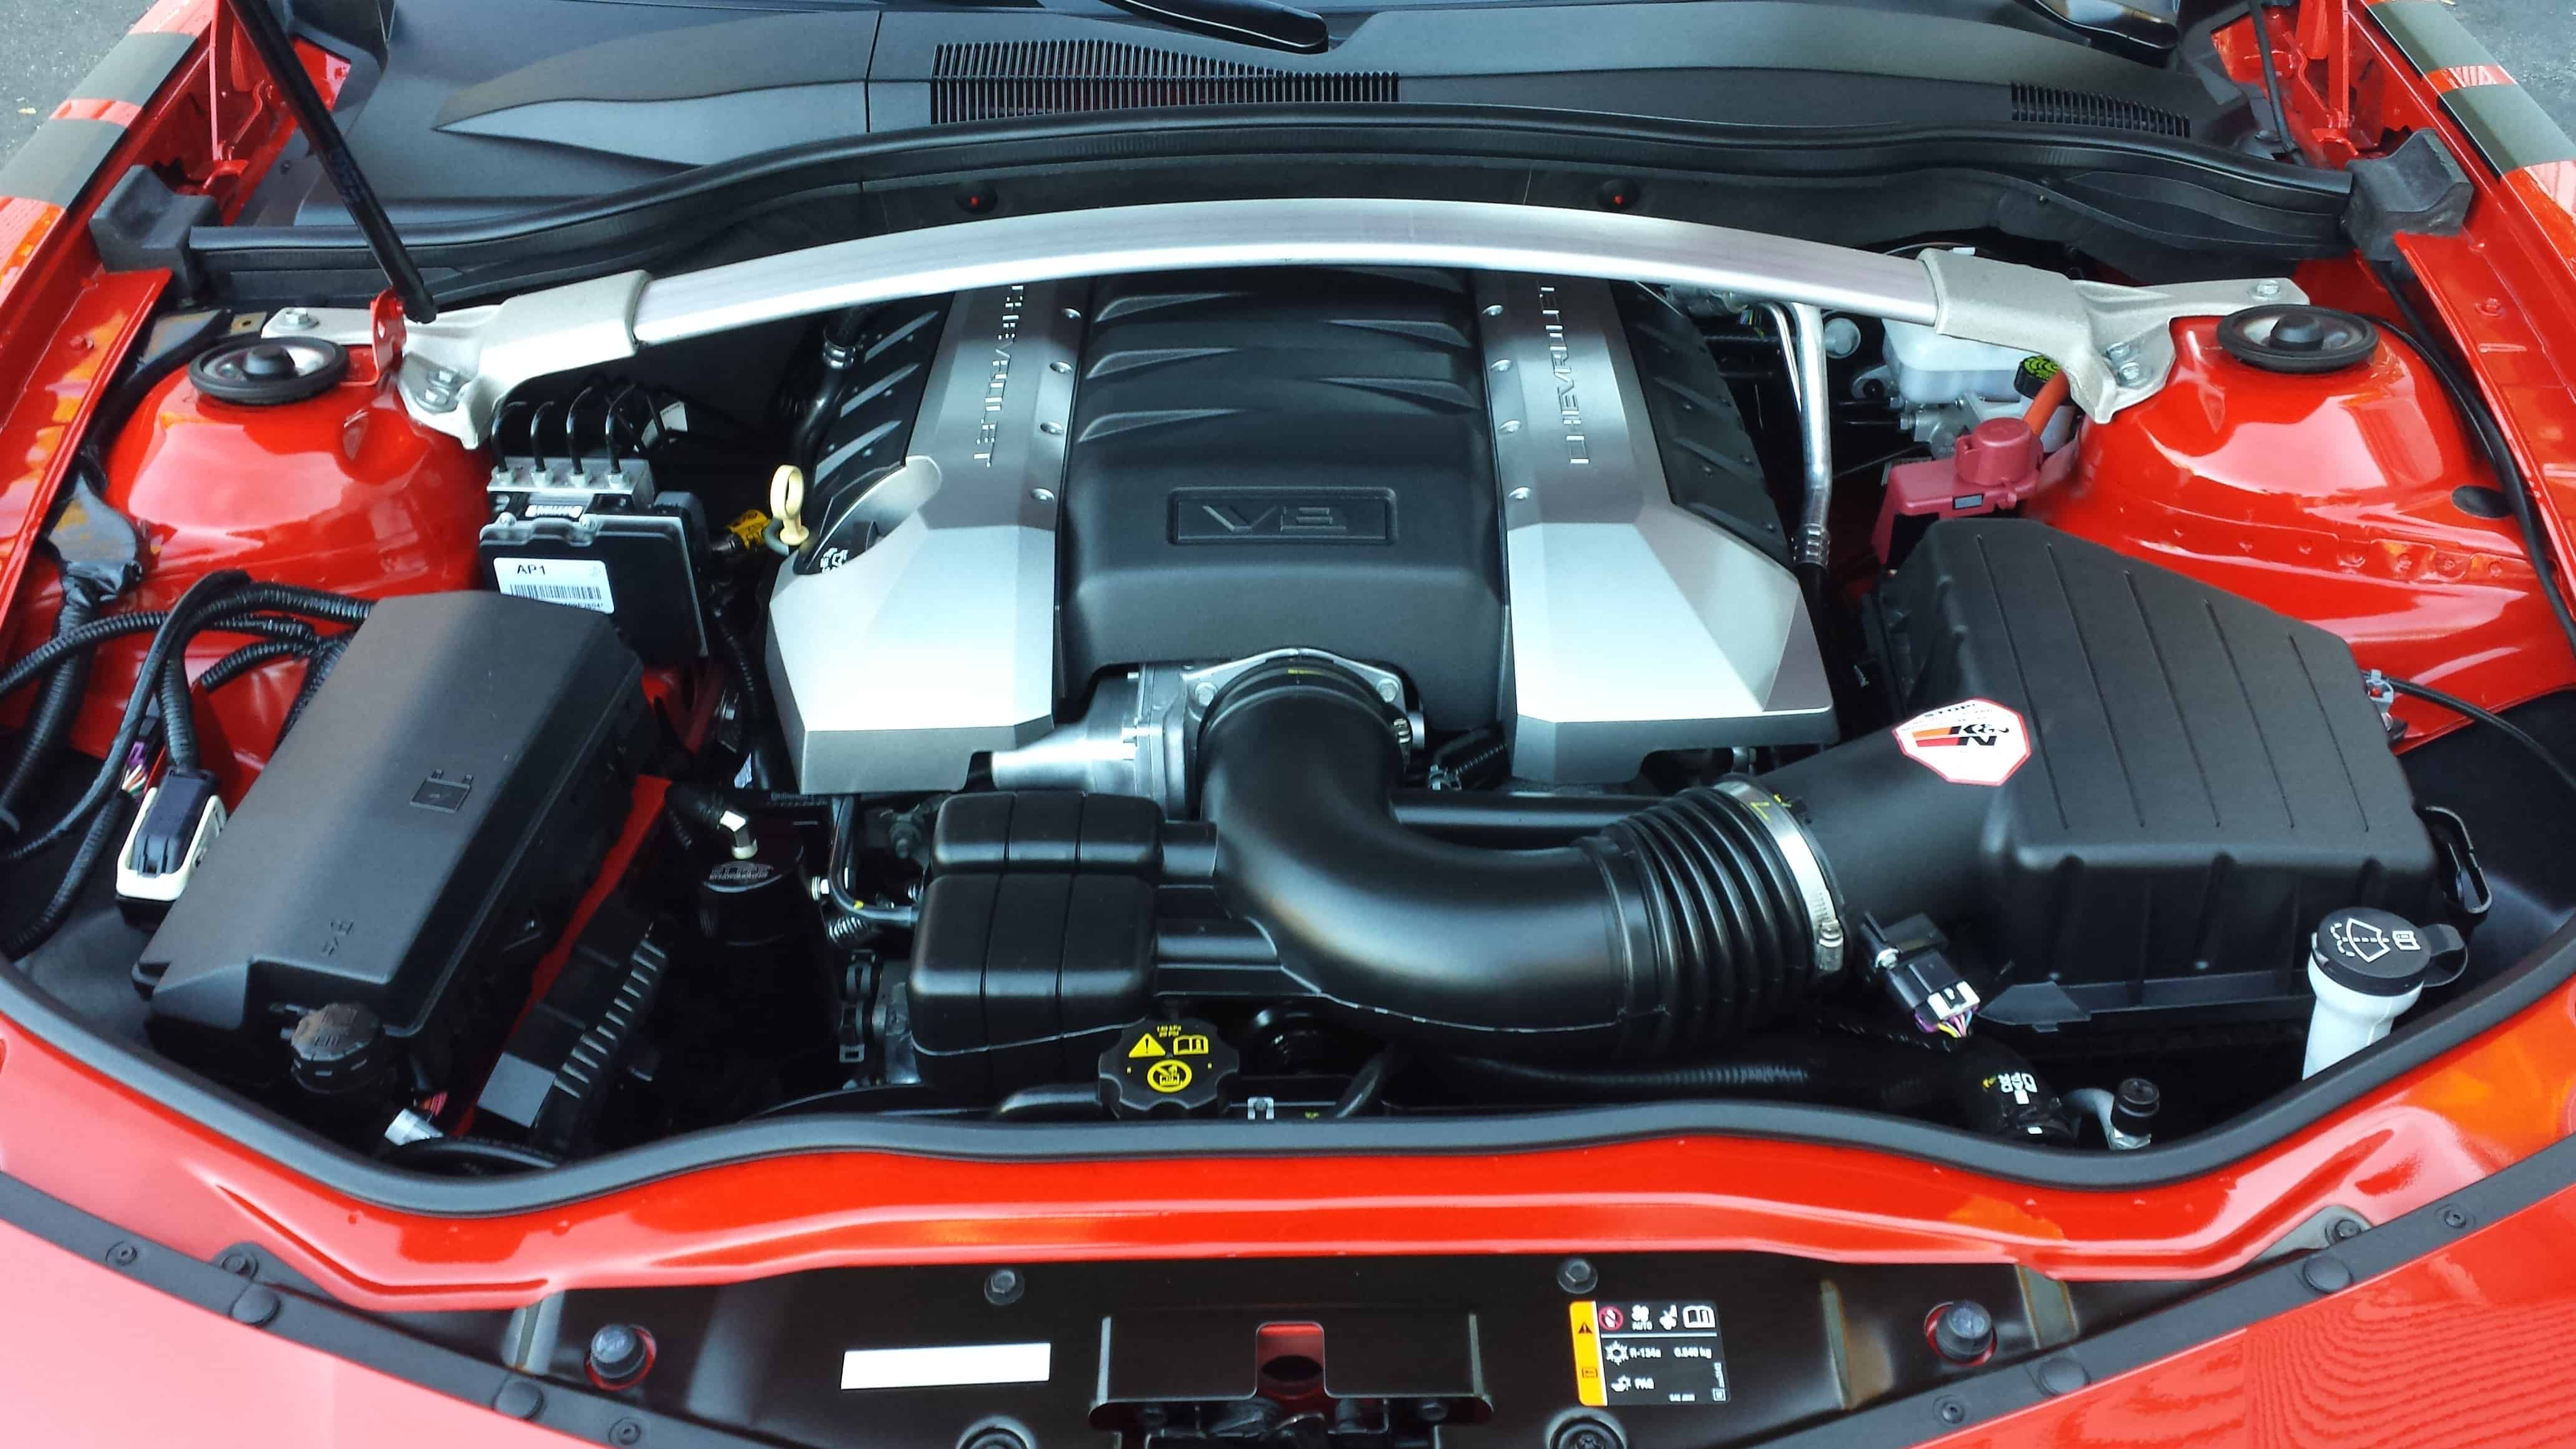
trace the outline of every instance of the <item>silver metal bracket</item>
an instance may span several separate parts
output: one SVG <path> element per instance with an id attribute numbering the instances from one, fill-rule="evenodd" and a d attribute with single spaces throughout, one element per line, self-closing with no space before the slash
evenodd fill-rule
<path id="1" fill-rule="evenodd" d="M 1919 254 L 1938 299 L 1934 330 L 1948 336 L 2001 345 L 2044 356 L 2058 363 L 2069 379 L 2070 395 L 2090 420 L 2101 422 L 2160 391 L 2176 359 L 2170 324 L 2187 317 L 2222 316 L 2253 306 L 2307 302 L 2306 293 L 2284 278 L 2264 278 L 2143 288 L 2071 279 L 2057 273 L 1936 248 Z"/>
<path id="2" fill-rule="evenodd" d="M 2167 327 L 2174 319 L 2306 299 L 2292 283 L 2276 278 L 2146 289 L 2072 280 L 2045 270 L 1931 249 L 1912 259 L 1729 228 L 1637 215 L 1487 202 L 1291 198 L 1192 202 L 1034 214 L 855 239 L 658 279 L 640 270 L 531 293 L 410 325 L 400 380 L 406 406 L 423 425 L 479 447 L 502 398 L 536 377 L 616 363 L 647 347 L 874 302 L 1049 280 L 1228 267 L 1277 266 L 1402 266 L 1577 276 L 1760 297 L 1799 307 L 1926 324 L 1943 333 L 2049 355 L 2067 370 L 2075 401 L 2098 422 L 2158 390 L 2173 360 Z"/>

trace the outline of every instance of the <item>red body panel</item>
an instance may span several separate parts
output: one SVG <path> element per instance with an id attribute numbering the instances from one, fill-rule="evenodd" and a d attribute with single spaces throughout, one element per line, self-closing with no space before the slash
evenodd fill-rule
<path id="1" fill-rule="evenodd" d="M 2519 1449 L 2559 1449 L 2576 1444 L 2576 1419 L 2569 1415 L 2568 1345 L 2576 1340 L 2576 1258 L 2565 1250 L 2576 1237 L 2576 1190 L 2569 1190 L 2374 1280 L 2091 1388 L 1938 1442 L 1940 1449 Z"/>
<path id="2" fill-rule="evenodd" d="M 556 1449 L 579 1442 L 220 1318 L 9 1226 L 0 1225 L 0 1283 L 7 1283 L 10 1312 L 0 1315 L 0 1440 L 14 1445 L 106 1449 L 184 1446 L 191 1449 Z"/>
<path id="3" fill-rule="evenodd" d="M 2178 362 L 2164 392 L 2081 434 L 2073 478 L 2032 498 L 2025 514 L 2193 576 L 2340 633 L 2364 665 L 2492 704 L 2514 702 L 2576 682 L 2576 663 L 2537 589 L 2535 574 L 2512 519 L 2474 515 L 2458 501 L 2457 490 L 2485 488 L 2484 498 L 2502 500 L 2464 427 L 2425 364 L 2391 338 L 2365 367 L 2326 376 L 2286 376 L 2240 363 L 2217 346 L 2214 320 L 2177 325 Z M 2408 703 L 2418 724 L 2441 730 L 2456 720 Z"/>
<path id="4" fill-rule="evenodd" d="M 547 1212 L 450 1221 L 355 1203 L 81 1068 L 13 1023 L 0 1021 L 0 1171 L 192 1254 L 256 1240 L 348 1302 L 387 1310 L 519 1305 L 562 1287 L 717 1281 L 844 1263 L 1281 1254 L 1754 1248 L 1845 1260 L 2010 1260 L 2065 1277 L 2202 1277 L 2235 1268 L 2329 1203 L 2381 1220 L 2431 1201 L 2576 1130 L 2576 988 L 2288 1141 L 2204 1178 L 2130 1193 L 2042 1190 L 1861 1150 L 1703 1137 L 1495 1156 L 994 1165 L 852 1152 L 726 1165 Z M 2460 513 L 2449 489 L 2484 479 L 2419 366 L 2395 353 L 2333 387 L 2249 378 L 2186 326 L 2181 377 L 2160 399 L 2087 436 L 2078 482 L 2038 505 L 2046 517 L 2345 631 L 2370 662 L 2501 706 L 2569 680 L 2508 525 Z M 2576 1330 L 2575 1193 L 2386 1278 L 1960 1440 L 1997 1445 L 2576 1443 L 2562 1410 L 2576 1384 L 2561 1348 Z M 527 1428 L 212 1319 L 0 1227 L 0 1392 L 7 1438 L 35 1443 L 389 1443 L 553 1443 Z M 261 571 L 374 592 L 458 583 L 465 555 L 431 540 L 480 516 L 479 464 L 417 433 L 383 397 L 354 388 L 259 424 L 218 417 L 175 385 L 116 450 L 116 486 L 177 562 L 257 556 Z M 2496 404 L 2561 549 L 2576 505 L 2576 346 L 2576 292 L 2576 167 L 2487 174 L 2468 161 L 2483 193 L 2463 236 L 2401 243 Z M 0 198 L 0 599 L 16 596 L 34 531 L 106 373 L 132 344 L 165 279 L 101 272 L 77 213 Z M 2427 127 L 2474 155 L 2427 82 L 2346 7 L 2311 3 L 2274 31 L 2302 140 L 2331 162 Z M 219 34 L 136 117 L 111 167 L 160 162 L 232 207 L 287 137 L 281 116 Z M 205 32 L 213 0 L 163 0 L 142 26 Z M 2301 277 L 2326 301 L 2364 296 L 2347 268 Z M 2249 28 L 2228 34 L 2228 60 L 2251 75 Z M 43 606 L 20 596 L 11 621 L 22 640 Z M 252 1383 L 262 1411 L 235 1418 Z"/>
<path id="5" fill-rule="evenodd" d="M 388 384 L 351 380 L 307 402 L 247 409 L 203 397 L 182 372 L 158 386 L 121 434 L 108 459 L 108 501 L 144 529 L 150 560 L 148 576 L 126 607 L 165 608 L 203 574 L 223 568 L 368 597 L 462 588 L 472 584 L 488 467 L 451 439 L 415 425 Z M 255 671 L 203 702 L 209 758 L 228 797 L 236 798 L 263 764 L 302 679 L 301 661 L 283 661 Z M 138 637 L 100 650 L 91 695 L 73 736 L 75 746 L 96 756 L 107 747 L 148 642 Z M 59 598 L 48 578 L 29 588 L 18 616 L 20 652 L 49 635 Z M 192 672 L 200 672 L 244 640 L 210 633 L 188 652 Z M 373 371 L 362 359 L 352 373 Z"/>
<path id="6" fill-rule="evenodd" d="M 1942 1449 L 2547 1449 L 2576 1444 L 2576 1423 L 2566 1414 L 2565 1346 L 2576 1337 L 2576 1259 L 2562 1250 L 2576 1235 L 2576 1190 L 2569 1190 L 2385 1275 L 2070 1396 L 1938 1442 Z M 0 1316 L 0 1396 L 11 1441 L 34 1445 L 189 1446 L 193 1449 L 540 1449 L 577 1442 L 225 1320 L 9 1227 L 0 1227 L 0 1276 L 25 1308 Z"/>

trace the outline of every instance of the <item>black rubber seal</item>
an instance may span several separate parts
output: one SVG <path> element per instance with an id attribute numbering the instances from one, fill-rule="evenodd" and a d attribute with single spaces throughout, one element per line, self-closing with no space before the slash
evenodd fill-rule
<path id="1" fill-rule="evenodd" d="M 2222 348 L 2239 361 L 2269 372 L 2299 375 L 2317 375 L 2345 370 L 2367 362 L 2378 349 L 2379 333 L 2375 324 L 2356 314 L 2302 303 L 2249 308 L 2230 315 L 2220 322 L 2216 336 Z"/>
<path id="2" fill-rule="evenodd" d="M 266 338 L 253 336 L 226 342 L 197 356 L 189 364 L 190 381 L 208 397 L 241 406 L 273 406 L 304 400 L 324 393 L 344 377 L 349 366 L 346 350 L 327 339 L 302 337 Z"/>

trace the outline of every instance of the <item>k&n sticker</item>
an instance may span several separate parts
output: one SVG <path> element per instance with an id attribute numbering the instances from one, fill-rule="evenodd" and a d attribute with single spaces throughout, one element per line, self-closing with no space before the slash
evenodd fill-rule
<path id="1" fill-rule="evenodd" d="M 1952 783 L 1999 787 L 2032 755 L 2028 728 L 2019 713 L 1986 699 L 1971 699 L 1921 714 L 1895 727 L 1894 734 L 1903 753 Z"/>

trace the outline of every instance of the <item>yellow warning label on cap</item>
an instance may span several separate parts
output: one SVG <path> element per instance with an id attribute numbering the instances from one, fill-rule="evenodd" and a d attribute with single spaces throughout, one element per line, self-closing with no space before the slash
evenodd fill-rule
<path id="1" fill-rule="evenodd" d="M 1574 1368 L 1579 1401 L 1583 1406 L 1604 1407 L 1606 1403 L 1596 1304 L 1591 1300 L 1573 1302 L 1569 1307 Z"/>
<path id="2" fill-rule="evenodd" d="M 1147 1069 L 1145 1080 L 1154 1091 L 1164 1094 L 1176 1093 L 1188 1088 L 1193 1078 L 1193 1072 L 1187 1063 L 1166 1057 Z"/>
<path id="3" fill-rule="evenodd" d="M 1166 1052 L 1150 1034 L 1140 1038 L 1127 1055 L 1132 1059 L 1159 1058 L 1166 1056 Z"/>

